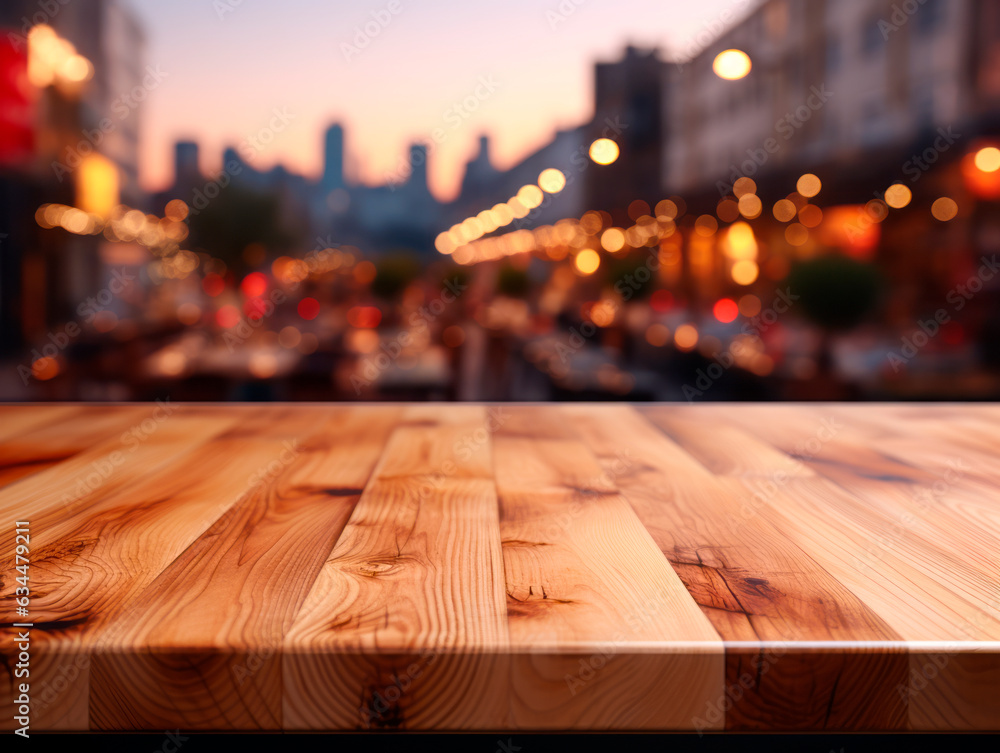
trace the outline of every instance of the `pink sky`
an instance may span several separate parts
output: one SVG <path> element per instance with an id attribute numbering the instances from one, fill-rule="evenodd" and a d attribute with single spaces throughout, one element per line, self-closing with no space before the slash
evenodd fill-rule
<path id="1" fill-rule="evenodd" d="M 267 141 L 251 162 L 262 169 L 280 162 L 313 178 L 321 172 L 322 134 L 329 122 L 341 121 L 346 129 L 348 169 L 352 178 L 369 183 L 384 183 L 405 164 L 406 144 L 442 128 L 446 137 L 434 147 L 429 171 L 432 190 L 441 199 L 451 199 L 457 191 L 465 162 L 475 153 L 480 133 L 492 136 L 494 162 L 506 168 L 549 140 L 556 129 L 575 126 L 588 119 L 592 105 L 593 61 L 618 59 L 626 43 L 688 53 L 724 21 L 746 13 L 751 0 L 702 0 L 698 3 L 657 0 L 508 0 L 502 4 L 453 0 L 286 0 L 280 3 L 261 0 L 173 0 L 132 0 L 148 30 L 147 64 L 160 66 L 167 76 L 149 96 L 144 114 L 140 168 L 143 183 L 152 190 L 164 187 L 172 180 L 172 145 L 177 139 L 192 138 L 201 143 L 203 170 L 219 170 L 222 150 L 268 128 L 276 109 L 291 116 L 279 131 L 261 134 Z M 347 50 L 374 12 L 388 23 L 368 27 L 377 31 L 356 54 Z M 471 112 L 454 108 L 468 98 Z M 220 18 L 218 8 L 233 7 Z"/>

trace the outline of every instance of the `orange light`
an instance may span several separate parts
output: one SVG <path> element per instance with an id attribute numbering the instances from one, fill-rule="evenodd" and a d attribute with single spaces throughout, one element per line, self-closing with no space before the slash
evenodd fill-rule
<path id="1" fill-rule="evenodd" d="M 533 209 L 537 207 L 542 203 L 544 196 L 541 190 L 536 185 L 524 185 L 518 192 L 516 196 L 520 203 L 529 209 Z"/>
<path id="2" fill-rule="evenodd" d="M 822 188 L 822 182 L 815 174 L 804 174 L 798 179 L 796 187 L 797 192 L 802 196 L 808 198 L 812 198 L 819 194 Z"/>
<path id="3" fill-rule="evenodd" d="M 619 156 L 620 152 L 619 146 L 613 140 L 606 138 L 601 138 L 594 141 L 590 146 L 589 153 L 591 160 L 600 165 L 608 165 L 614 163 Z"/>
<path id="4" fill-rule="evenodd" d="M 902 184 L 894 184 L 885 191 L 885 202 L 891 207 L 895 209 L 901 209 L 907 206 L 912 200 L 912 192 L 908 187 Z"/>
<path id="5" fill-rule="evenodd" d="M 355 266 L 353 273 L 354 278 L 357 283 L 364 285 L 371 283 L 375 279 L 377 272 L 375 265 L 370 261 L 362 261 Z"/>
<path id="6" fill-rule="evenodd" d="M 795 218 L 797 210 L 795 204 L 791 201 L 787 199 L 781 199 L 774 204 L 773 211 L 774 218 L 781 222 L 788 222 Z"/>
<path id="7" fill-rule="evenodd" d="M 757 280 L 759 273 L 759 267 L 754 261 L 746 260 L 742 260 L 734 263 L 731 271 L 731 275 L 734 282 L 739 285 L 751 285 Z"/>
<path id="8" fill-rule="evenodd" d="M 934 218 L 943 222 L 947 222 L 955 218 L 958 213 L 958 205 L 953 199 L 946 197 L 941 197 L 934 202 L 931 209 Z"/>
<path id="9" fill-rule="evenodd" d="M 376 307 L 372 306 L 355 306 L 348 311 L 347 316 L 348 322 L 354 327 L 361 329 L 372 329 L 378 326 L 381 321 L 382 317 L 381 311 Z"/>
<path id="10" fill-rule="evenodd" d="M 119 178 L 116 166 L 104 156 L 94 153 L 84 158 L 79 167 L 76 178 L 76 204 L 82 211 L 93 214 L 105 219 L 110 217 L 115 207 L 119 205 Z"/>
<path id="11" fill-rule="evenodd" d="M 188 217 L 189 211 L 188 205 L 182 200 L 178 199 L 174 199 L 167 203 L 165 209 L 165 216 L 170 219 L 179 222 L 183 221 Z"/>
<path id="12" fill-rule="evenodd" d="M 674 335 L 674 341 L 676 346 L 683 351 L 689 351 L 694 349 L 697 345 L 699 337 L 698 331 L 692 324 L 685 324 L 678 327 Z"/>
<path id="13" fill-rule="evenodd" d="M 738 198 L 742 198 L 744 195 L 756 193 L 757 187 L 756 182 L 747 177 L 740 177 L 734 184 L 733 193 Z"/>
<path id="14" fill-rule="evenodd" d="M 591 249 L 582 249 L 576 256 L 574 260 L 574 265 L 578 272 L 584 275 L 590 275 L 597 271 L 600 265 L 600 258 L 597 252 Z"/>
<path id="15" fill-rule="evenodd" d="M 601 244 L 604 249 L 612 253 L 615 253 L 622 250 L 625 245 L 625 234 L 620 228 L 610 228 L 601 235 Z"/>
<path id="16" fill-rule="evenodd" d="M 842 248 L 849 255 L 860 260 L 868 260 L 878 246 L 881 236 L 881 228 L 868 213 L 864 205 L 844 205 L 829 207 L 825 210 L 823 221 L 818 230 L 818 240 L 826 246 Z"/>
<path id="17" fill-rule="evenodd" d="M 1000 169 L 991 172 L 982 170 L 978 165 L 978 159 L 979 153 L 965 155 L 961 163 L 961 171 L 966 188 L 978 198 L 987 200 L 1000 199 Z M 988 158 L 982 161 L 988 167 L 992 165 Z"/>
<path id="18" fill-rule="evenodd" d="M 645 333 L 645 339 L 652 347 L 662 347 L 670 341 L 670 332 L 669 328 L 662 324 L 657 323 L 649 326 Z"/>
<path id="19" fill-rule="evenodd" d="M 1000 170 L 1000 148 L 994 147 L 984 147 L 977 152 L 975 156 L 974 161 L 976 168 L 985 173 L 993 173 Z"/>

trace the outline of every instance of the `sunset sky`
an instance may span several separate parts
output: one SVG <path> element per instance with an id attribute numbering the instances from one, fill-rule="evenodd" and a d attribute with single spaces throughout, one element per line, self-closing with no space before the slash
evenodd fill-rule
<path id="1" fill-rule="evenodd" d="M 494 163 L 505 169 L 548 141 L 556 129 L 575 126 L 590 117 L 594 60 L 616 60 L 627 43 L 690 54 L 724 18 L 744 16 L 752 0 L 506 0 L 502 3 L 471 0 L 156 0 L 131 0 L 148 31 L 147 61 L 167 74 L 148 98 L 144 116 L 141 170 L 145 186 L 157 190 L 172 181 L 172 144 L 179 139 L 196 139 L 202 146 L 202 168 L 208 172 L 221 168 L 221 150 L 227 145 L 238 146 L 270 125 L 276 110 L 287 113 L 287 122 L 254 157 L 251 164 L 264 169 L 280 162 L 313 178 L 322 170 L 322 133 L 335 120 L 345 125 L 349 177 L 371 184 L 387 182 L 405 165 L 406 144 L 442 128 L 445 138 L 431 147 L 430 187 L 441 200 L 455 196 L 465 162 L 475 153 L 480 133 L 492 136 Z M 358 39 L 368 21 L 372 37 Z M 388 20 L 383 26 L 373 22 L 373 12 Z"/>

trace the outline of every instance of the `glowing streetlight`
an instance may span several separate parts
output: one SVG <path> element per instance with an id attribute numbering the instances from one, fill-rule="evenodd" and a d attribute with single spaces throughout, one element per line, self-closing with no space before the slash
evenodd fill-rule
<path id="1" fill-rule="evenodd" d="M 744 78 L 750 73 L 752 66 L 751 58 L 744 52 L 736 49 L 731 49 L 719 53 L 713 61 L 713 70 L 716 75 L 725 80 L 738 80 Z"/>
<path id="2" fill-rule="evenodd" d="M 617 143 L 610 139 L 606 138 L 601 138 L 594 141 L 591 145 L 589 151 L 589 155 L 592 161 L 600 165 L 609 165 L 616 161 L 620 153 Z"/>

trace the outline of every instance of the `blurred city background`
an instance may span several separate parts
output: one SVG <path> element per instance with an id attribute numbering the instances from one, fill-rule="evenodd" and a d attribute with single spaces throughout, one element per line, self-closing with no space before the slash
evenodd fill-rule
<path id="1" fill-rule="evenodd" d="M 3 0 L 0 23 L 0 400 L 774 400 L 999 399 L 1000 380 L 1000 3 L 980 0 L 709 0 L 696 4 L 639 0 L 514 0 L 507 4 L 408 1 L 251 3 L 240 0 Z"/>

